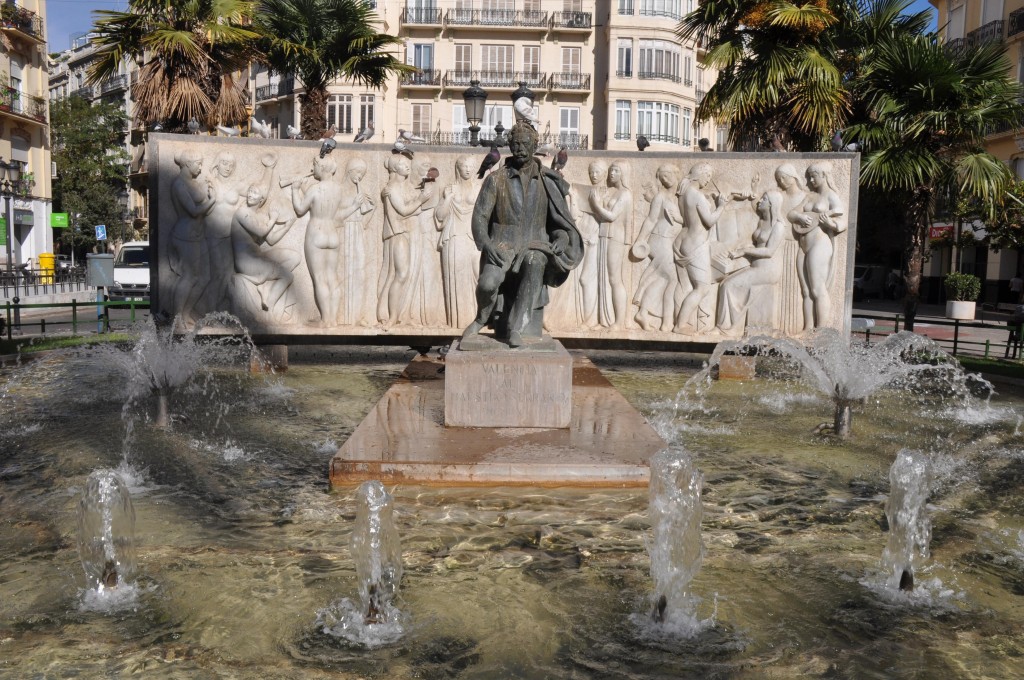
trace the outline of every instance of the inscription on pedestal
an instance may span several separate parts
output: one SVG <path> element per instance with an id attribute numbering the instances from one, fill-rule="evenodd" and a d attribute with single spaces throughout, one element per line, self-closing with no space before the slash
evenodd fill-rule
<path id="1" fill-rule="evenodd" d="M 447 353 L 445 373 L 445 425 L 452 427 L 568 428 L 570 424 L 572 397 L 572 358 L 559 342 L 555 351 L 531 351 L 527 349 L 498 349 L 483 351 L 465 351 L 454 349 Z"/>

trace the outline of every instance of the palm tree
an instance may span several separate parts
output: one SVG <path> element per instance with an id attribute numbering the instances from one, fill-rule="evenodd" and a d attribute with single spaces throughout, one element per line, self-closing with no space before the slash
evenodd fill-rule
<path id="1" fill-rule="evenodd" d="M 1021 119 L 1021 86 L 1009 78 L 1003 44 L 995 43 L 969 48 L 950 48 L 937 41 L 934 36 L 901 36 L 878 44 L 858 86 L 858 95 L 866 104 L 868 115 L 864 122 L 849 127 L 846 134 L 863 142 L 865 149 L 861 169 L 861 184 L 890 193 L 902 204 L 905 225 L 904 249 L 907 296 L 904 303 L 908 330 L 912 330 L 918 302 L 927 231 L 939 195 L 979 200 L 982 205 L 992 206 L 1003 196 L 1012 176 L 1005 164 L 984 150 L 985 133 L 999 125 L 1018 125 Z"/>
<path id="2" fill-rule="evenodd" d="M 391 73 L 409 73 L 416 69 L 402 63 L 386 49 L 402 44 L 399 38 L 377 31 L 373 24 L 376 19 L 375 11 L 367 0 L 260 0 L 255 24 L 264 36 L 263 48 L 266 63 L 278 72 L 297 74 L 305 88 L 300 98 L 303 113 L 301 125 L 303 137 L 317 140 L 325 130 L 328 93 L 328 85 L 340 76 L 372 88 L 379 88 Z"/>
<path id="3" fill-rule="evenodd" d="M 167 131 L 186 131 L 188 119 L 193 117 L 209 126 L 214 124 L 233 125 L 245 121 L 247 116 L 245 96 L 236 79 L 253 57 L 257 33 L 247 26 L 255 3 L 244 0 L 129 0 L 127 11 L 97 10 L 93 42 L 100 47 L 96 59 L 89 71 L 89 83 L 95 83 L 115 74 L 124 58 L 133 58 L 141 65 L 138 81 L 132 88 L 136 122 L 147 125 L 160 122 Z"/>
<path id="4" fill-rule="evenodd" d="M 720 72 L 716 81 L 697 108 L 698 120 L 714 119 L 729 124 L 733 141 L 738 147 L 765 145 L 768 141 L 802 151 L 821 151 L 832 137 L 858 109 L 851 85 L 873 46 L 892 34 L 924 32 L 929 24 L 927 12 L 906 14 L 912 0 L 872 0 L 863 4 L 852 0 L 811 0 L 801 3 L 784 0 L 703 0 L 695 11 L 683 18 L 676 32 L 681 39 L 692 39 L 707 47 L 706 63 Z"/>

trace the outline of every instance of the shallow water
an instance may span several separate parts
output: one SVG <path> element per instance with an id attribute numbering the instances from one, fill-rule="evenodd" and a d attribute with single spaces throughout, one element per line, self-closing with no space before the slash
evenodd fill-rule
<path id="1" fill-rule="evenodd" d="M 630 616 L 650 609 L 647 490 L 450 489 L 404 486 L 392 488 L 405 568 L 400 605 L 411 629 L 399 643 L 367 652 L 316 630 L 316 611 L 358 592 L 349 545 L 355 514 L 355 489 L 329 493 L 326 462 L 413 355 L 408 350 L 349 348 L 299 351 L 285 375 L 259 376 L 220 367 L 171 399 L 176 422 L 167 432 L 145 422 L 152 404 L 143 399 L 124 413 L 125 387 L 88 352 L 47 359 L 0 374 L 0 674 L 7 677 L 119 677 L 139 672 L 155 678 L 796 678 L 1006 678 L 1024 674 L 1024 450 L 1017 424 L 1024 407 L 1022 392 L 995 395 L 989 404 L 950 405 L 932 395 L 882 394 L 854 410 L 852 439 L 841 443 L 812 433 L 831 417 L 832 405 L 795 382 L 715 383 L 702 403 L 676 402 L 676 395 L 698 366 L 681 354 L 587 353 L 631 402 L 692 455 L 703 475 L 705 561 L 690 587 L 701 600 L 697 615 L 716 623 L 690 641 L 658 636 Z M 90 472 L 121 465 L 126 417 L 137 424 L 128 445 L 129 464 L 141 475 L 132 485 L 139 576 L 131 607 L 90 607 L 75 546 L 77 501 Z M 901 448 L 933 454 L 931 561 L 913 594 L 889 593 L 880 570 L 887 529 L 884 511 L 889 467 Z"/>

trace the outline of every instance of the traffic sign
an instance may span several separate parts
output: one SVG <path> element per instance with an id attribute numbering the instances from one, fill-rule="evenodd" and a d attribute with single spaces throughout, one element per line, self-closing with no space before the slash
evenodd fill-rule
<path id="1" fill-rule="evenodd" d="M 106 225 L 95 225 L 95 234 L 96 240 L 101 241 L 105 241 L 107 238 Z"/>

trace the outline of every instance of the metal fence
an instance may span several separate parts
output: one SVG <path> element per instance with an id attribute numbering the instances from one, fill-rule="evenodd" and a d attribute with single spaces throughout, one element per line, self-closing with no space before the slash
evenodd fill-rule
<path id="1" fill-rule="evenodd" d="M 1016 323 L 949 320 L 929 318 L 925 321 L 915 320 L 915 332 L 929 337 L 952 356 L 967 355 L 988 358 L 1024 359 L 1024 323 Z M 889 335 L 899 332 L 905 325 L 905 319 L 900 315 L 868 315 L 858 314 L 856 319 L 869 319 L 875 324 L 863 330 L 855 330 L 852 335 L 863 338 L 868 342 L 879 342 Z M 937 332 L 927 332 L 933 328 L 941 329 Z"/>
<path id="2" fill-rule="evenodd" d="M 8 300 L 0 308 L 0 336 L 12 341 L 15 335 L 59 333 L 77 334 L 88 329 L 103 332 L 128 328 L 139 320 L 139 311 L 149 308 L 149 302 L 119 301 L 104 300 L 84 302 L 16 304 Z M 123 314 L 112 316 L 111 311 L 124 310 Z M 33 317 L 29 319 L 22 317 L 30 313 Z"/>
<path id="3" fill-rule="evenodd" d="M 23 298 L 34 296 L 85 290 L 85 268 L 80 266 L 72 268 L 58 268 L 54 270 L 47 270 L 36 268 L 19 267 L 9 270 L 0 270 L 0 299 L 10 300 L 16 297 Z"/>

